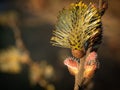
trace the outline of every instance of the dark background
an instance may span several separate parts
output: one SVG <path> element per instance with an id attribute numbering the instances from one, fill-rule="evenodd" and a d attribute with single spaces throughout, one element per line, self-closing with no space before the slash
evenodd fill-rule
<path id="1" fill-rule="evenodd" d="M 73 90 L 74 82 L 74 77 L 70 75 L 67 69 L 63 64 L 63 59 L 62 55 L 67 54 L 65 53 L 69 54 L 69 50 L 60 48 L 54 47 L 50 44 L 50 38 L 52 34 L 52 30 L 54 29 L 54 26 L 59 9 L 60 10 L 65 6 L 72 2 L 74 2 L 74 0 L 0 0 L 0 15 L 2 15 L 7 12 L 12 11 L 18 13 L 18 18 L 19 18 L 18 22 L 18 26 L 20 29 L 22 34 L 22 38 L 27 48 L 30 51 L 32 59 L 36 61 L 43 60 L 45 60 L 55 68 L 56 72 L 56 76 L 57 78 L 53 83 L 56 89 L 57 90 Z M 120 90 L 120 85 L 119 87 L 120 81 L 120 41 L 119 43 L 120 35 L 119 27 L 120 19 L 120 11 L 119 7 L 120 3 L 120 0 L 109 0 L 109 7 L 107 11 L 103 17 L 103 42 L 98 52 L 100 63 L 100 68 L 96 73 L 91 83 L 94 84 L 92 89 L 85 89 L 88 90 Z M 31 87 L 28 77 L 28 67 L 24 66 L 23 67 L 23 71 L 19 74 L 12 74 L 0 72 L 0 90 L 43 90 L 45 89 L 38 85 L 32 86 Z M 10 46 L 14 46 L 15 42 L 12 30 L 11 29 L 8 25 L 3 25 L 1 22 L 0 27 L 0 48 L 1 50 L 6 48 Z"/>

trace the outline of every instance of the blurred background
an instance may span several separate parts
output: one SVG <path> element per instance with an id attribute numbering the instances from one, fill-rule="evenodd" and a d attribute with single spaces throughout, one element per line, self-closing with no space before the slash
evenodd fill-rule
<path id="1" fill-rule="evenodd" d="M 73 90 L 74 84 L 74 77 L 71 75 L 69 73 L 66 66 L 63 65 L 64 59 L 71 54 L 69 49 L 66 49 L 54 47 L 50 44 L 50 39 L 52 34 L 52 30 L 54 30 L 54 26 L 57 19 L 58 12 L 64 7 L 68 6 L 71 3 L 76 1 L 74 0 L 0 0 L 0 90 Z M 109 7 L 102 19 L 103 23 L 103 42 L 100 47 L 98 51 L 99 59 L 100 63 L 100 67 L 95 74 L 94 78 L 93 78 L 88 86 L 85 90 L 120 90 L 120 85 L 119 87 L 120 81 L 120 41 L 119 43 L 120 35 L 119 25 L 120 21 L 120 0 L 109 0 Z M 90 0 L 83 0 L 89 2 Z M 97 0 L 91 0 L 97 2 Z"/>

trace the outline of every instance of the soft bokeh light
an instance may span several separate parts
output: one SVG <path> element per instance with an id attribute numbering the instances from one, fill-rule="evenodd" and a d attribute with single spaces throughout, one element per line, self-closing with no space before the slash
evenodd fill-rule
<path id="1" fill-rule="evenodd" d="M 19 73 L 21 70 L 20 63 L 21 63 L 20 59 L 21 61 L 21 54 L 20 53 L 16 48 L 12 47 L 6 50 L 1 51 L 0 54 L 0 71 L 11 73 Z"/>

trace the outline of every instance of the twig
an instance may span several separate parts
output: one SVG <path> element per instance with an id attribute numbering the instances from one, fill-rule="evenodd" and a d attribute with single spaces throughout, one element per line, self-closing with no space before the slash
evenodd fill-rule
<path id="1" fill-rule="evenodd" d="M 9 25 L 11 27 L 14 34 L 16 46 L 17 48 L 24 52 L 24 54 L 26 54 L 28 58 L 28 59 L 26 64 L 31 65 L 32 65 L 33 62 L 30 56 L 30 53 L 25 46 L 21 36 L 21 32 L 17 25 L 17 19 L 16 18 L 12 18 L 12 16 L 9 20 L 8 26 Z"/>
<path id="2" fill-rule="evenodd" d="M 83 80 L 83 76 L 84 68 L 85 57 L 84 56 L 81 60 L 79 65 L 78 68 L 79 71 L 77 75 L 75 75 L 75 83 L 74 90 L 79 90 L 79 86 L 80 88 Z"/>
<path id="3" fill-rule="evenodd" d="M 75 75 L 75 81 L 74 90 L 80 90 L 80 87 L 81 89 L 85 79 L 83 76 L 84 72 L 84 67 L 85 59 L 88 55 L 90 52 L 92 48 L 89 48 L 86 54 L 83 58 L 82 57 L 78 66 L 78 70 L 79 70 L 77 75 Z"/>
<path id="4" fill-rule="evenodd" d="M 102 8 L 103 0 L 99 0 L 99 6 L 98 7 L 100 11 Z"/>
<path id="5" fill-rule="evenodd" d="M 103 16 L 105 12 L 108 7 L 108 0 L 99 0 L 99 4 L 98 8 L 101 15 L 102 16 Z"/>

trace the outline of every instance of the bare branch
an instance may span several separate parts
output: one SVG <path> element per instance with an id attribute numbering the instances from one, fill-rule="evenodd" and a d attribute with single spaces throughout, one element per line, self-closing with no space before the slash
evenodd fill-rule
<path id="1" fill-rule="evenodd" d="M 21 36 L 21 32 L 17 25 L 17 18 L 11 17 L 10 16 L 8 25 L 11 27 L 14 34 L 15 39 L 16 47 L 20 50 L 26 55 L 27 55 L 28 58 L 26 59 L 28 59 L 27 62 L 28 65 L 32 65 L 33 62 L 30 56 L 30 53 L 25 46 L 25 45 Z"/>
<path id="2" fill-rule="evenodd" d="M 85 56 L 84 57 L 80 59 L 80 64 L 79 62 L 78 69 L 79 71 L 77 75 L 75 75 L 75 81 L 74 90 L 79 90 L 79 88 L 82 88 L 84 83 L 85 78 L 83 76 L 84 71 L 84 67 L 85 59 L 91 51 L 92 48 L 90 47 L 87 51 Z"/>
<path id="3" fill-rule="evenodd" d="M 99 0 L 99 4 L 98 8 L 101 15 L 101 16 L 104 15 L 105 12 L 108 7 L 108 0 Z"/>

